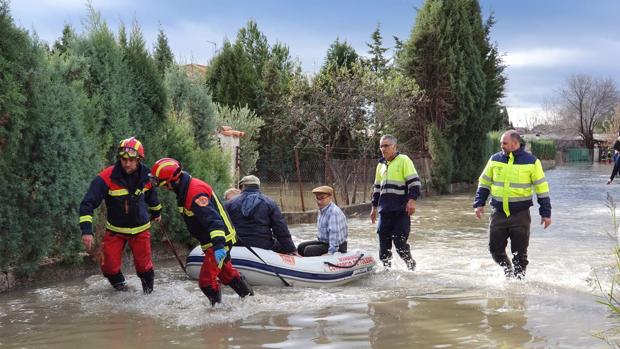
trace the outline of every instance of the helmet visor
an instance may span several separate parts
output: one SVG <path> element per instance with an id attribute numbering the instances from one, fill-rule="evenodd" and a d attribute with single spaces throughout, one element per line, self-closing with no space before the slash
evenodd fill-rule
<path id="1" fill-rule="evenodd" d="M 118 152 L 119 157 L 124 158 L 135 158 L 139 157 L 139 155 L 136 149 L 128 147 L 124 147 L 119 149 L 119 154 Z"/>
<path id="2" fill-rule="evenodd" d="M 165 185 L 167 181 L 159 178 L 158 177 L 151 174 L 149 174 L 149 179 L 152 185 L 158 187 L 163 186 Z"/>

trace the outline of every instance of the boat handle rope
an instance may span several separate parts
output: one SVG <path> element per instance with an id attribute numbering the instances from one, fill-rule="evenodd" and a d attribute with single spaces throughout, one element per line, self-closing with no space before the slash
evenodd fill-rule
<path id="1" fill-rule="evenodd" d="M 276 270 L 275 266 L 270 265 L 266 262 L 248 245 L 243 244 L 245 245 L 242 246 L 245 247 L 267 266 L 270 267 L 275 274 L 283 283 L 286 287 L 291 287 L 292 285 L 285 280 Z M 243 243 L 239 237 L 238 235 L 237 238 L 238 242 Z"/>
<path id="2" fill-rule="evenodd" d="M 331 267 L 345 269 L 349 269 L 355 267 L 360 261 L 364 256 L 363 252 L 362 254 L 360 254 L 358 258 L 355 262 L 355 263 L 349 266 L 340 266 L 326 261 L 323 263 Z"/>

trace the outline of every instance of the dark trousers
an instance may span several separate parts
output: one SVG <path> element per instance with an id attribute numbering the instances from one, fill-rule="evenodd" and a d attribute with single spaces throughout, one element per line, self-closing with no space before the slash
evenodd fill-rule
<path id="1" fill-rule="evenodd" d="M 613 156 L 614 166 L 612 170 L 612 172 L 610 176 L 610 179 L 612 182 L 620 170 L 620 158 L 619 154 L 614 154 Z"/>
<path id="2" fill-rule="evenodd" d="M 329 244 L 327 243 L 316 240 L 312 241 L 301 242 L 298 246 L 298 253 L 302 256 L 306 257 L 319 256 L 328 253 Z M 346 241 L 339 245 L 338 252 L 345 253 L 347 252 L 347 241 Z"/>
<path id="3" fill-rule="evenodd" d="M 410 232 L 410 217 L 405 211 L 401 212 L 397 212 L 379 213 L 379 219 L 377 232 L 379 236 L 380 249 L 379 253 L 379 257 L 386 266 L 390 266 L 390 260 L 392 257 L 392 243 L 393 243 L 399 256 L 406 262 L 410 269 L 414 269 L 410 265 L 413 261 L 410 250 L 410 245 L 407 243 Z"/>
<path id="4" fill-rule="evenodd" d="M 529 244 L 531 219 L 529 209 L 523 209 L 520 211 L 512 213 L 508 218 L 502 210 L 493 208 L 490 221 L 489 250 L 495 262 L 504 268 L 505 276 L 511 276 L 513 272 L 519 278 L 523 277 L 528 264 L 527 255 L 527 251 Z M 514 264 L 514 272 L 512 268 L 511 262 L 506 253 L 506 247 L 509 238 L 511 242 L 512 264 Z"/>

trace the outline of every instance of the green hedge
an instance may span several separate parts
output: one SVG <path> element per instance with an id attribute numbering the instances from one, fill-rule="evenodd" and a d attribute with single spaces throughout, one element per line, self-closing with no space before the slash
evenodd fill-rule
<path id="1" fill-rule="evenodd" d="M 487 133 L 485 139 L 483 149 L 484 153 L 483 153 L 485 161 L 491 157 L 494 154 L 501 150 L 500 145 L 500 140 L 503 133 L 502 131 L 493 131 Z"/>
<path id="2" fill-rule="evenodd" d="M 555 160 L 556 150 L 555 143 L 551 140 L 541 140 L 535 139 L 529 141 L 530 145 L 531 152 L 537 157 L 542 160 Z"/>

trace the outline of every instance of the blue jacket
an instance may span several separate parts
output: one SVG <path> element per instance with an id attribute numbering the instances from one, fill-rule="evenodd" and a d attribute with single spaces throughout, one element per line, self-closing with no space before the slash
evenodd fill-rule
<path id="1" fill-rule="evenodd" d="M 213 247 L 214 251 L 223 248 L 229 250 L 236 241 L 236 234 L 234 229 L 224 208 L 219 199 L 210 186 L 205 182 L 199 179 L 191 177 L 187 172 L 183 171 L 179 180 L 174 186 L 174 190 L 177 196 L 177 203 L 179 212 L 182 216 L 191 235 L 199 241 L 203 250 Z"/>
<path id="2" fill-rule="evenodd" d="M 79 210 L 80 219 L 79 223 L 82 234 L 92 234 L 93 211 L 105 200 L 107 211 L 106 229 L 117 233 L 128 234 L 138 234 L 150 228 L 150 220 L 159 216 L 161 211 L 161 206 L 158 200 L 156 191 L 152 186 L 148 179 L 149 168 L 141 163 L 133 174 L 129 175 L 124 172 L 118 160 L 115 165 L 110 166 L 99 173 L 92 182 L 80 205 Z"/>
<path id="3" fill-rule="evenodd" d="M 272 249 L 276 240 L 280 243 L 282 252 L 287 253 L 297 251 L 286 223 L 282 214 L 276 203 L 269 197 L 261 193 L 258 188 L 248 187 L 241 194 L 225 204 L 226 209 L 238 235 L 240 244 L 266 249 Z"/>

